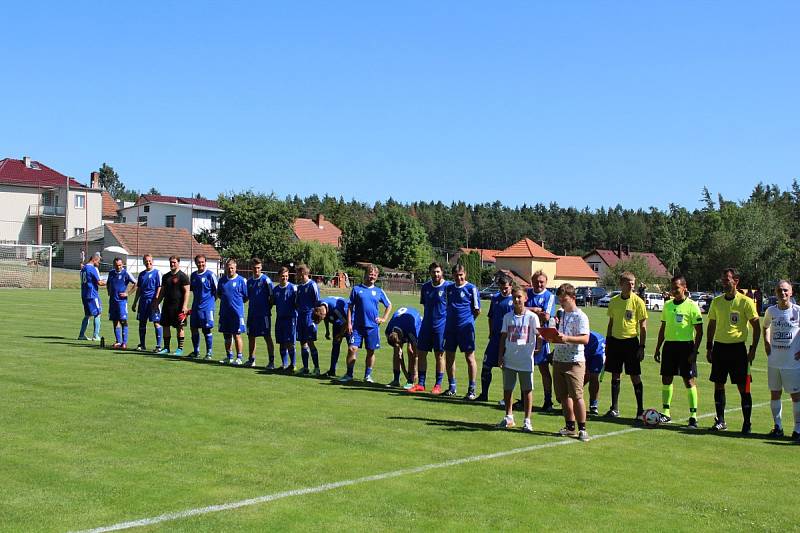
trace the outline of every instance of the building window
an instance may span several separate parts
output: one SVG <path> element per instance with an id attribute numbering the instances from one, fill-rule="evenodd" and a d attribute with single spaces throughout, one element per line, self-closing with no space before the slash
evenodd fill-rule
<path id="1" fill-rule="evenodd" d="M 78 209 L 82 209 L 85 208 L 85 199 L 86 199 L 85 195 L 81 194 L 77 194 L 74 198 L 74 207 Z"/>
<path id="2" fill-rule="evenodd" d="M 122 223 L 125 223 L 126 221 L 126 217 L 124 216 L 122 216 Z"/>
<path id="3" fill-rule="evenodd" d="M 74 236 L 76 236 L 80 235 L 84 233 L 85 229 L 80 227 L 75 227 L 74 230 Z"/>
<path id="4" fill-rule="evenodd" d="M 589 264 L 593 271 L 597 273 L 598 271 L 599 273 L 599 263 L 595 262 L 590 262 Z"/>
<path id="5" fill-rule="evenodd" d="M 165 227 L 172 228 L 176 227 L 175 226 L 175 215 L 166 215 L 165 220 Z"/>
<path id="6" fill-rule="evenodd" d="M 150 209 L 150 206 L 146 205 L 147 206 L 144 206 L 143 210 L 145 213 L 149 213 Z"/>
<path id="7" fill-rule="evenodd" d="M 219 228 L 219 221 L 220 217 L 218 216 L 211 216 L 211 229 L 214 230 L 218 230 Z"/>
<path id="8" fill-rule="evenodd" d="M 146 216 L 140 216 L 139 215 L 138 220 L 139 225 L 143 226 L 147 226 L 148 221 L 148 217 Z"/>

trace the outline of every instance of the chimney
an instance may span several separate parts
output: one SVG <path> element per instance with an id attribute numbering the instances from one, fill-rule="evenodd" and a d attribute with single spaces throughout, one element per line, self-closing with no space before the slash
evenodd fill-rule
<path id="1" fill-rule="evenodd" d="M 26 168 L 32 168 L 31 163 L 31 158 L 28 156 L 24 156 L 23 158 L 23 162 Z"/>
<path id="2" fill-rule="evenodd" d="M 100 187 L 100 173 L 96 171 L 95 172 L 91 172 L 90 177 L 90 188 L 95 189 L 99 189 Z"/>
<path id="3" fill-rule="evenodd" d="M 539 245 L 544 249 L 545 247 L 545 241 L 541 240 L 540 239 Z"/>
<path id="4" fill-rule="evenodd" d="M 316 224 L 318 228 L 323 229 L 323 224 L 325 220 L 324 215 L 320 213 L 318 213 L 316 217 Z"/>

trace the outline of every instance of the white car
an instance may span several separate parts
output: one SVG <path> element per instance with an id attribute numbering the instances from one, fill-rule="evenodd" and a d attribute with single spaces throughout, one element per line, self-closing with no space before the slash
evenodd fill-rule
<path id="1" fill-rule="evenodd" d="M 665 302 L 662 294 L 656 293 L 648 293 L 645 293 L 645 298 L 644 298 L 647 309 L 656 311 L 663 310 Z"/>
<path id="2" fill-rule="evenodd" d="M 610 300 L 615 296 L 619 295 L 622 292 L 618 290 L 609 293 L 598 301 L 597 304 L 598 307 L 608 307 Z"/>

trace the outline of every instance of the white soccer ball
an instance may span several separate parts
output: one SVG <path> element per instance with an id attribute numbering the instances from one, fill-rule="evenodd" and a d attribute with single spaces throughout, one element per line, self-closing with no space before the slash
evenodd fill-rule
<path id="1" fill-rule="evenodd" d="M 654 427 L 659 425 L 661 416 L 659 412 L 655 409 L 650 408 L 650 409 L 645 410 L 641 417 L 641 419 L 645 427 Z"/>

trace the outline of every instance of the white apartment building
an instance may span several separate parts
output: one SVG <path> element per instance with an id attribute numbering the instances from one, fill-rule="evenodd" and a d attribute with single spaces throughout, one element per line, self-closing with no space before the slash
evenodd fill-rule
<path id="1" fill-rule="evenodd" d="M 133 206 L 118 209 L 118 222 L 125 224 L 137 224 L 149 227 L 162 227 L 184 229 L 195 235 L 203 230 L 218 231 L 220 216 L 223 212 L 216 201 L 198 198 L 155 195 L 141 195 Z"/>

